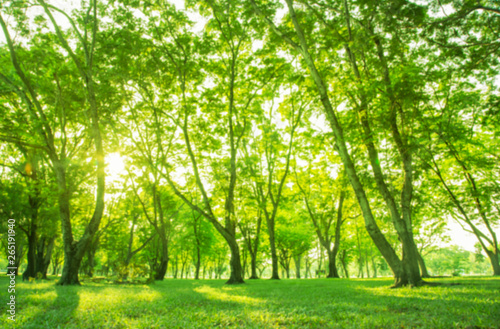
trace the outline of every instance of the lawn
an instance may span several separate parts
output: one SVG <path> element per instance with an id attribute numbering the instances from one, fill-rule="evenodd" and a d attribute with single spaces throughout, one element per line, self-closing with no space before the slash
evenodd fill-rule
<path id="1" fill-rule="evenodd" d="M 6 328 L 227 328 L 500 328 L 500 278 L 472 278 L 434 279 L 431 281 L 447 283 L 457 282 L 461 285 L 429 287 L 390 289 L 391 279 L 348 280 L 344 279 L 283 280 L 279 281 L 261 280 L 248 280 L 245 285 L 228 286 L 221 280 L 176 280 L 170 279 L 151 285 L 121 285 L 85 282 L 81 287 L 56 287 L 53 281 L 25 283 L 18 282 L 16 287 L 17 313 L 16 326 L 12 326 L 6 312 L 8 278 L 2 275 L 0 282 L 2 291 L 0 295 L 1 325 Z"/>

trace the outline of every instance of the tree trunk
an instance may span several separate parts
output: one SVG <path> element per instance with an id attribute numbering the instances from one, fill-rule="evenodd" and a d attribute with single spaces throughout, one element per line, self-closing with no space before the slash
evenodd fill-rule
<path id="1" fill-rule="evenodd" d="M 226 284 L 239 284 L 244 283 L 243 277 L 243 273 L 241 263 L 240 253 L 238 245 L 236 240 L 234 237 L 231 239 L 225 238 L 228 243 L 231 251 L 230 268 L 230 277 Z"/>
<path id="2" fill-rule="evenodd" d="M 279 272 L 279 263 L 276 246 L 275 239 L 275 233 L 274 224 L 275 223 L 270 220 L 267 221 L 269 239 L 271 252 L 272 270 L 272 274 L 270 279 L 274 280 L 278 280 L 280 279 Z"/>
<path id="3" fill-rule="evenodd" d="M 37 250 L 36 271 L 37 278 L 40 274 L 42 279 L 47 279 L 47 272 L 50 262 L 55 241 L 55 237 L 48 238 L 42 237 L 38 243 Z"/>
<path id="4" fill-rule="evenodd" d="M 154 279 L 158 281 L 159 281 L 163 280 L 167 271 L 168 265 L 168 259 L 166 260 L 161 260 L 159 265 L 156 270 L 155 273 Z"/>
<path id="5" fill-rule="evenodd" d="M 245 278 L 245 274 L 247 269 L 247 256 L 248 256 L 245 248 L 244 247 L 240 253 L 240 257 L 242 260 L 241 264 L 242 266 L 242 276 L 243 280 Z"/>
<path id="6" fill-rule="evenodd" d="M 431 277 L 427 270 L 425 262 L 423 258 L 419 252 L 418 255 L 418 260 L 421 273 L 421 276 L 424 278 L 429 278 Z"/>
<path id="7" fill-rule="evenodd" d="M 64 256 L 65 254 L 65 260 L 60 281 L 57 283 L 60 285 L 80 285 L 79 279 L 78 275 L 82 258 L 77 256 L 76 248 L 76 244 L 65 247 Z"/>
<path id="8" fill-rule="evenodd" d="M 342 250 L 341 256 L 340 258 L 341 262 L 345 277 L 348 278 L 349 278 L 349 274 L 347 268 L 346 259 L 345 261 L 346 255 L 346 249 Z"/>
<path id="9" fill-rule="evenodd" d="M 14 266 L 12 267 L 15 267 L 15 274 L 16 276 L 19 275 L 19 266 L 20 266 L 25 253 L 25 250 L 21 241 L 17 240 L 15 244 L 16 247 L 15 252 Z"/>
<path id="10" fill-rule="evenodd" d="M 338 278 L 340 277 L 336 266 L 336 251 L 335 253 L 333 249 L 330 253 L 330 251 L 327 251 L 328 259 L 328 273 L 327 278 Z"/>
<path id="11" fill-rule="evenodd" d="M 318 267 L 316 271 L 316 278 L 319 278 L 320 276 L 320 274 L 322 270 L 322 264 L 323 266 L 322 262 L 323 258 L 322 255 L 321 244 L 319 247 L 320 251 L 318 265 Z"/>
<path id="12" fill-rule="evenodd" d="M 66 180 L 66 173 L 64 164 L 57 160 L 54 169 L 56 173 L 59 191 L 58 201 L 59 205 L 59 210 L 61 221 L 61 227 L 63 239 L 64 259 L 64 263 L 60 280 L 59 280 L 58 285 L 80 285 L 78 274 L 82 258 L 77 258 L 77 243 L 73 238 L 70 216 L 70 206 L 69 197 L 70 193 L 67 187 Z"/>
<path id="13" fill-rule="evenodd" d="M 23 281 L 29 281 L 29 278 L 36 278 L 36 248 L 37 250 L 36 241 L 36 231 L 33 227 L 33 224 L 27 235 L 28 244 L 27 261 L 27 267 L 23 273 L 22 278 Z"/>
<path id="14" fill-rule="evenodd" d="M 301 255 L 297 255 L 294 259 L 296 270 L 296 277 L 297 279 L 301 279 L 301 272 L 300 274 L 301 266 L 301 260 L 302 256 Z"/>
<path id="15" fill-rule="evenodd" d="M 200 248 L 199 244 L 196 245 L 197 251 L 197 257 L 195 271 L 195 280 L 199 280 L 199 276 L 201 264 L 201 261 Z"/>
<path id="16" fill-rule="evenodd" d="M 495 253 L 489 250 L 487 250 L 487 254 L 490 260 L 492 267 L 494 276 L 500 276 L 500 270 L 499 257 L 498 253 Z"/>
<path id="17" fill-rule="evenodd" d="M 309 257 L 306 257 L 305 262 L 305 278 L 307 279 L 311 277 L 310 270 L 311 266 L 311 262 L 309 261 Z"/>
<path id="18" fill-rule="evenodd" d="M 178 259 L 176 255 L 175 259 L 173 267 L 174 267 L 173 270 L 173 278 L 176 279 L 177 279 L 178 275 Z"/>
<path id="19" fill-rule="evenodd" d="M 251 277 L 250 275 L 249 279 L 259 279 L 259 277 L 257 274 L 257 257 L 256 253 L 250 252 L 251 258 Z"/>
<path id="20" fill-rule="evenodd" d="M 363 267 L 364 260 L 361 254 L 361 252 L 359 252 L 358 255 L 358 278 L 364 278 L 364 274 Z M 359 249 L 359 246 L 358 247 Z"/>
<path id="21" fill-rule="evenodd" d="M 367 278 L 370 278 L 369 264 L 367 252 L 365 252 L 365 263 Z"/>
<path id="22" fill-rule="evenodd" d="M 372 259 L 372 263 L 373 273 L 372 278 L 376 278 L 378 276 L 377 271 L 377 267 L 375 261 L 375 256 L 372 256 L 371 261 Z"/>
<path id="23" fill-rule="evenodd" d="M 93 277 L 95 264 L 95 254 L 97 250 L 97 241 L 95 241 L 89 247 L 87 251 L 87 257 L 88 261 L 87 276 L 92 277 Z"/>
<path id="24" fill-rule="evenodd" d="M 161 228 L 162 228 L 159 233 L 160 239 L 161 248 L 160 259 L 160 263 L 156 269 L 154 279 L 159 281 L 163 280 L 167 271 L 168 267 L 169 257 L 168 240 L 165 234 L 164 227 L 162 224 Z"/>
<path id="25" fill-rule="evenodd" d="M 334 245 L 332 251 L 330 252 L 328 247 L 327 249 L 329 264 L 329 273 L 327 278 L 340 278 L 337 268 L 336 263 L 336 257 L 338 253 L 340 246 L 341 230 L 341 226 L 343 223 L 343 205 L 345 197 L 345 192 L 343 188 L 339 198 L 337 209 L 337 217 L 335 231 L 334 241 Z"/>

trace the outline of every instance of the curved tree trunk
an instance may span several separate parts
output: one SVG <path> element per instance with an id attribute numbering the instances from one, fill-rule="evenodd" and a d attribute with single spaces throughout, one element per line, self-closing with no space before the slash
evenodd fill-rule
<path id="1" fill-rule="evenodd" d="M 490 260 L 491 266 L 492 264 L 493 274 L 495 276 L 500 276 L 500 270 L 499 257 L 498 253 L 495 253 L 490 250 L 487 250 L 487 254 Z"/>

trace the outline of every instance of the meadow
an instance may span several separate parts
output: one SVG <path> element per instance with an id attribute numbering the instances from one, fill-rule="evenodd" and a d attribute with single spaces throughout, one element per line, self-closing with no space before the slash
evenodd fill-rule
<path id="1" fill-rule="evenodd" d="M 247 284 L 232 286 L 225 285 L 223 280 L 178 280 L 170 279 L 150 285 L 83 282 L 82 286 L 55 286 L 55 280 L 26 283 L 18 282 L 16 288 L 16 305 L 17 319 L 14 327 L 7 318 L 6 305 L 8 294 L 1 292 L 2 327 L 7 328 L 500 328 L 500 278 L 467 278 L 434 279 L 430 281 L 444 283 L 461 283 L 457 285 L 427 286 L 416 288 L 390 289 L 391 279 L 364 279 L 259 280 L 246 280 Z M 0 280 L 2 290 L 7 291 L 7 277 L 2 276 Z"/>

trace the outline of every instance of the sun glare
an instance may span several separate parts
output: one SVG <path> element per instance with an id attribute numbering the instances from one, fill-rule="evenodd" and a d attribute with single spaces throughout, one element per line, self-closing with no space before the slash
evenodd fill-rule
<path id="1" fill-rule="evenodd" d="M 107 179 L 108 181 L 112 181 L 114 182 L 122 180 L 121 176 L 125 174 L 126 173 L 125 166 L 123 159 L 119 153 L 111 153 L 107 155 L 106 155 L 105 159 L 106 165 L 106 173 Z"/>

